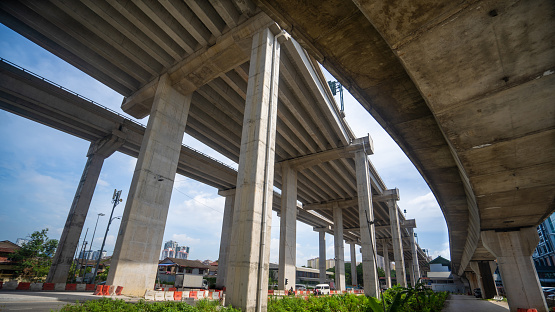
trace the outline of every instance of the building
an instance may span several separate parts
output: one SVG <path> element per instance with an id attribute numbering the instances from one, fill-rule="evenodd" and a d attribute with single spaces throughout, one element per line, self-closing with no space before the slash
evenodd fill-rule
<path id="1" fill-rule="evenodd" d="M 197 260 L 191 260 L 172 258 L 168 257 L 160 261 L 158 265 L 157 280 L 162 283 L 175 283 L 175 276 L 177 273 L 181 273 L 199 275 L 205 276 L 206 275 L 214 275 L 209 273 L 212 270 L 217 270 L 217 267 L 206 265 L 201 262 Z"/>
<path id="2" fill-rule="evenodd" d="M 454 279 L 451 270 L 451 262 L 448 260 L 440 256 L 435 259 L 429 263 L 430 270 L 427 274 L 426 283 L 428 287 L 435 291 L 446 291 L 454 293 L 465 293 L 465 287 L 463 283 L 458 279 Z"/>
<path id="3" fill-rule="evenodd" d="M 553 224 L 555 221 L 555 214 L 552 214 L 543 222 L 537 227 L 538 234 L 540 239 L 538 244 L 532 256 L 539 279 L 542 286 L 555 286 L 555 228 Z"/>
<path id="4" fill-rule="evenodd" d="M 20 247 L 29 242 L 29 239 L 19 238 L 18 238 L 15 243 L 16 245 L 20 246 Z"/>
<path id="5" fill-rule="evenodd" d="M 101 259 L 103 259 L 107 258 L 107 253 L 104 249 L 102 252 L 99 250 L 92 252 L 92 260 L 97 260 L 99 257 L 99 255 Z"/>
<path id="6" fill-rule="evenodd" d="M 315 268 L 296 267 L 296 278 L 295 283 L 288 281 L 287 287 L 295 287 L 294 284 L 301 284 L 307 286 L 313 286 L 319 284 L 319 269 Z M 269 266 L 270 275 L 272 279 L 277 280 L 279 267 L 278 264 L 270 263 Z M 333 272 L 326 272 L 326 283 L 333 281 L 331 277 L 333 274 Z M 275 288 L 278 286 L 276 285 L 270 285 L 270 287 Z"/>
<path id="7" fill-rule="evenodd" d="M 15 272 L 15 263 L 9 259 L 9 255 L 17 250 L 21 248 L 21 247 L 7 240 L 0 242 L 0 281 L 3 281 L 4 279 L 8 280 L 16 277 Z"/>
<path id="8" fill-rule="evenodd" d="M 187 260 L 188 259 L 189 251 L 189 247 L 187 246 L 179 246 L 178 242 L 176 242 L 171 240 L 164 243 L 164 250 L 162 251 L 160 259 L 171 258 L 183 259 Z"/>
<path id="9" fill-rule="evenodd" d="M 307 268 L 319 269 L 319 258 L 313 258 L 315 259 L 311 259 L 307 260 Z M 326 270 L 330 268 L 336 267 L 335 266 L 335 260 L 333 259 L 330 259 L 326 260 Z"/>

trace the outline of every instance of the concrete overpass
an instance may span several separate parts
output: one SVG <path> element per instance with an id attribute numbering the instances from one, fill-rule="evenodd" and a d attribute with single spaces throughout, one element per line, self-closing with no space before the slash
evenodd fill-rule
<path id="1" fill-rule="evenodd" d="M 512 309 L 520 304 L 546 309 L 529 256 L 535 238 L 533 229 L 554 210 L 554 133 L 553 76 L 555 55 L 553 3 L 548 1 L 518 2 L 416 2 L 396 4 L 360 1 L 346 2 L 332 0 L 300 3 L 287 1 L 188 1 L 184 3 L 141 1 L 59 1 L 50 2 L 6 1 L 0 4 L 0 18 L 3 23 L 128 97 L 122 107 L 137 118 L 149 113 L 162 76 L 168 75 L 171 87 L 181 94 L 204 98 L 207 105 L 192 105 L 184 130 L 240 164 L 243 109 L 241 104 L 248 99 L 247 86 L 252 36 L 260 29 L 269 26 L 276 37 L 280 31 L 260 10 L 257 5 L 305 47 L 313 57 L 335 75 L 395 139 L 422 174 L 437 198 L 447 220 L 454 273 L 461 276 L 473 271 L 483 276 L 489 275 L 489 261 L 498 259 Z M 282 57 L 279 63 L 279 112 L 275 159 L 278 163 L 346 147 L 351 139 L 345 126 L 334 110 L 315 112 L 314 108 L 326 106 L 326 91 L 316 92 L 315 85 L 298 84 L 297 77 L 314 76 L 314 61 L 300 53 L 294 41 L 282 40 Z M 358 198 L 352 176 L 356 167 L 352 160 L 339 159 L 298 174 L 298 196 L 304 204 L 322 204 Z M 506 243 L 527 247 L 514 254 L 499 246 Z M 203 116 L 221 113 L 222 121 L 203 122 Z M 322 184 L 322 190 L 310 190 L 304 179 Z M 524 295 L 511 286 L 527 285 Z M 283 181 L 279 170 L 276 175 L 277 185 Z M 518 270 L 529 273 L 518 276 L 512 273 Z M 354 215 L 345 222 L 356 222 L 356 211 Z"/>
<path id="2" fill-rule="evenodd" d="M 287 40 L 284 45 L 280 68 L 280 108 L 278 112 L 278 138 L 276 147 L 279 171 L 277 171 L 275 185 L 281 186 L 281 168 L 292 167 L 298 172 L 298 200 L 306 204 L 321 205 L 317 214 L 298 208 L 294 220 L 298 219 L 314 226 L 316 230 L 330 233 L 349 240 L 353 248 L 355 244 L 361 244 L 361 236 L 375 231 L 362 231 L 358 219 L 358 196 L 355 162 L 345 158 L 362 148 L 371 153 L 371 141 L 363 140 L 356 144 L 350 144 L 355 138 L 340 117 L 336 106 L 319 69 L 296 43 Z M 132 125 L 132 131 L 123 126 L 130 121 L 122 120 L 121 116 L 110 116 L 108 121 L 88 113 L 99 109 L 72 107 L 74 99 L 66 103 L 68 94 L 45 104 L 42 99 L 52 100 L 52 93 L 64 93 L 55 87 L 47 86 L 48 91 L 39 91 L 24 85 L 33 78 L 25 77 L 6 86 L 6 100 L 3 104 L 7 109 L 93 141 L 92 151 L 97 150 L 96 143 L 104 144 L 104 138 L 112 138 L 115 130 L 121 141 L 110 143 L 111 152 L 119 149 L 133 156 L 137 155 L 137 143 L 145 131 Z M 239 150 L 230 147 L 232 132 L 238 129 L 225 115 L 233 115 L 235 108 L 241 109 L 241 102 L 246 100 L 246 92 L 237 86 L 247 87 L 245 69 L 248 65 L 243 64 L 229 73 L 221 73 L 224 84 L 219 80 L 210 85 L 201 87 L 192 94 L 190 116 L 185 131 L 197 136 L 219 151 L 231 158 L 239 159 Z M 389 197 L 375 198 L 375 208 L 370 210 L 377 215 L 373 219 L 377 232 L 374 249 L 396 260 L 400 258 L 395 247 L 400 247 L 401 260 L 405 254 L 407 260 L 425 256 L 420 249 L 403 248 L 398 239 L 403 236 L 404 246 L 415 246 L 410 230 L 398 225 L 404 219 L 395 203 L 399 193 L 393 192 Z M 181 154 L 177 168 L 178 172 L 186 166 L 185 174 L 202 182 L 208 180 L 210 185 L 218 187 L 223 195 L 229 194 L 229 181 L 237 182 L 237 178 L 227 175 L 223 178 L 213 172 L 208 172 L 206 177 L 199 169 L 199 163 L 188 166 L 181 146 Z M 124 107 L 139 117 L 149 110 L 152 100 L 152 90 L 156 88 L 156 82 L 144 86 L 142 90 L 125 101 Z M 365 160 L 368 181 L 365 185 L 375 195 L 383 194 L 387 189 L 369 161 Z M 78 127 L 81 123 L 98 128 L 96 121 L 101 125 L 106 125 L 103 135 L 97 128 L 94 137 Z M 9 69 L 12 73 L 5 75 L 6 84 L 17 70 Z M 36 103 L 40 103 L 42 112 L 39 118 L 36 113 Z M 335 243 L 341 245 L 338 258 L 342 258 L 342 238 Z M 337 219 L 344 219 L 344 225 L 337 227 Z M 394 240 L 392 249 L 386 249 L 390 239 Z M 240 111 L 233 121 L 241 123 Z M 134 141 L 135 150 L 129 152 L 129 145 Z M 77 99 L 80 105 L 87 105 L 85 100 Z M 389 217 L 395 214 L 396 222 L 392 223 Z M 199 170 L 195 176 L 189 172 L 193 169 Z M 208 160 L 210 167 L 219 167 Z M 127 132 L 133 132 L 127 142 Z M 39 78 L 34 83 L 42 86 Z M 370 244 L 364 244 L 363 248 L 370 248 Z M 344 229 L 345 234 L 336 234 Z M 68 116 L 76 120 L 67 121 Z M 397 270 L 405 269 L 402 264 Z M 204 161 L 199 155 L 192 155 Z M 218 114 L 218 109 L 226 113 Z M 236 91 L 237 96 L 228 90 Z M 212 116 L 219 116 L 216 121 Z"/>

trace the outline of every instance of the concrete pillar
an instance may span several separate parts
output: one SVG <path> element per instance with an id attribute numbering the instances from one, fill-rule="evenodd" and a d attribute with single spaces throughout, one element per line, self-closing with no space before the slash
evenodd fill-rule
<path id="1" fill-rule="evenodd" d="M 364 290 L 365 295 L 379 298 L 380 294 L 379 289 L 379 281 L 375 267 L 376 267 L 375 259 L 377 258 L 375 237 L 374 216 L 372 204 L 372 197 L 367 155 L 365 151 L 360 150 L 355 153 L 356 176 L 357 186 L 359 217 L 361 242 Z"/>
<path id="2" fill-rule="evenodd" d="M 227 269 L 229 261 L 229 256 L 231 235 L 231 231 L 233 222 L 233 212 L 235 197 L 235 188 L 230 190 L 222 191 L 218 192 L 218 194 L 225 197 L 225 202 L 221 236 L 219 256 L 218 263 L 218 272 L 216 280 L 216 289 L 222 289 L 226 286 L 226 279 Z"/>
<path id="3" fill-rule="evenodd" d="M 408 272 L 410 280 L 410 284 L 408 280 L 407 282 L 410 286 L 414 286 L 415 285 L 414 274 L 413 269 L 412 271 L 412 266 L 410 261 L 405 261 L 405 266 L 406 272 Z"/>
<path id="4" fill-rule="evenodd" d="M 285 163 L 282 167 L 282 182 L 281 205 L 280 228 L 279 260 L 278 277 L 278 289 L 283 290 L 291 287 L 295 288 L 296 278 L 296 229 L 297 207 L 297 172 Z M 286 278 L 289 283 L 285 284 Z"/>
<path id="5" fill-rule="evenodd" d="M 520 308 L 535 308 L 539 312 L 543 312 L 548 311 L 546 303 L 536 271 L 532 259 L 532 254 L 539 241 L 539 237 L 535 226 L 514 231 L 500 232 L 492 231 L 481 231 L 481 238 L 484 245 L 496 258 L 506 294 L 509 306 L 511 312 L 516 311 Z"/>
<path id="6" fill-rule="evenodd" d="M 356 246 L 355 242 L 350 242 L 350 246 L 351 274 L 351 283 L 353 287 L 357 286 L 358 285 L 357 274 L 356 253 Z"/>
<path id="7" fill-rule="evenodd" d="M 473 295 L 474 288 L 480 288 L 480 286 L 477 279 L 477 275 L 474 272 L 466 271 L 465 274 L 466 277 L 469 282 L 470 286 L 470 290 Z"/>
<path id="8" fill-rule="evenodd" d="M 414 230 L 413 228 L 407 228 L 408 231 L 410 236 L 411 253 L 412 257 L 411 280 L 411 285 L 414 287 L 418 281 L 420 277 L 420 272 L 419 267 L 417 250 L 417 246 L 415 241 Z"/>
<path id="9" fill-rule="evenodd" d="M 343 217 L 342 210 L 336 203 L 333 208 L 334 234 L 334 241 L 335 263 L 335 290 L 345 290 L 345 278 L 344 255 L 343 226 Z"/>
<path id="10" fill-rule="evenodd" d="M 154 98 L 153 104 L 132 180 L 112 259 L 111 265 L 107 281 L 107 285 L 123 286 L 123 292 L 128 295 L 143 296 L 146 289 L 152 289 L 156 277 L 159 253 L 161 248 L 170 200 L 172 191 L 191 99 L 191 95 L 185 96 L 173 88 L 169 75 L 165 74 L 160 77 Z"/>
<path id="11" fill-rule="evenodd" d="M 325 283 L 327 282 L 326 271 L 326 248 L 325 231 L 321 230 L 320 232 L 319 230 L 319 282 L 321 283 Z"/>
<path id="12" fill-rule="evenodd" d="M 391 270 L 389 256 L 389 245 L 388 241 L 384 239 L 383 242 L 384 265 L 385 276 L 385 280 L 386 288 L 391 288 Z"/>
<path id="13" fill-rule="evenodd" d="M 226 303 L 245 312 L 254 311 L 265 311 L 267 306 L 268 273 L 270 246 L 274 169 L 279 63 L 279 43 L 269 29 L 264 29 L 254 35 L 251 55 L 239 161 L 237 186 L 233 221 L 230 260 L 228 268 Z"/>
<path id="14" fill-rule="evenodd" d="M 397 283 L 403 287 L 407 286 L 405 267 L 404 261 L 403 250 L 400 227 L 397 205 L 395 200 L 388 200 L 387 203 L 389 210 L 389 214 L 391 227 L 392 241 L 392 246 L 394 254 L 394 258 L 396 271 L 396 279 Z"/>
<path id="15" fill-rule="evenodd" d="M 91 144 L 87 154 L 87 160 L 70 209 L 55 255 L 47 277 L 46 282 L 51 283 L 66 283 L 78 243 L 94 192 L 104 160 L 117 150 L 125 142 L 125 135 L 122 131 L 114 130 L 114 133 L 105 138 Z"/>

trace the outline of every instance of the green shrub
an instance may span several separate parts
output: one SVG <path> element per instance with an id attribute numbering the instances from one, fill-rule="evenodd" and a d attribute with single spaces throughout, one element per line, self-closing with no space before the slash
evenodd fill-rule
<path id="1" fill-rule="evenodd" d="M 132 303 L 119 299 L 101 298 L 103 299 L 87 301 L 83 303 L 69 304 L 63 307 L 60 311 L 69 312 L 103 312 L 105 311 L 140 312 L 212 312 L 220 311 L 227 312 L 239 312 L 241 311 L 230 307 L 220 307 L 219 302 L 217 301 L 210 301 L 205 299 L 198 301 L 197 306 L 192 306 L 184 302 L 175 301 L 153 302 L 148 302 L 141 300 L 136 303 Z"/>

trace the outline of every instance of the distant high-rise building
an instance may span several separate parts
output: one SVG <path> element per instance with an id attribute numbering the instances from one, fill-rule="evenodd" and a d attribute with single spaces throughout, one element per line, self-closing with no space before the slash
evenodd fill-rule
<path id="1" fill-rule="evenodd" d="M 100 250 L 97 250 L 92 253 L 91 259 L 93 260 L 97 260 L 100 254 L 101 259 L 102 259 L 106 258 L 107 254 L 107 253 L 108 252 L 104 251 L 103 250 L 101 254 Z"/>
<path id="2" fill-rule="evenodd" d="M 29 239 L 19 238 L 16 241 L 16 245 L 20 246 L 20 247 L 24 244 L 28 243 L 29 241 Z"/>
<path id="3" fill-rule="evenodd" d="M 319 267 L 319 258 L 313 258 L 315 259 L 311 259 L 307 260 L 307 267 L 318 269 Z M 326 270 L 330 268 L 335 267 L 335 260 L 333 259 L 329 259 L 327 260 L 326 261 Z"/>
<path id="4" fill-rule="evenodd" d="M 169 257 L 171 258 L 184 259 L 188 259 L 189 250 L 189 246 L 179 246 L 178 242 L 176 242 L 171 240 L 164 243 L 164 251 L 163 249 L 161 255 L 160 259 L 164 259 Z"/>
<path id="5" fill-rule="evenodd" d="M 178 242 L 170 240 L 170 241 L 165 242 L 164 247 L 164 249 L 171 249 L 175 250 L 177 249 L 179 245 L 178 246 Z"/>

